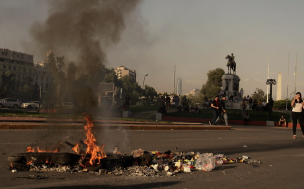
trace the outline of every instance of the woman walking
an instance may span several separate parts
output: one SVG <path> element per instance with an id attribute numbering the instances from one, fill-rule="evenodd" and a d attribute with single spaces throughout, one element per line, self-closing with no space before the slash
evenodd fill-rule
<path id="1" fill-rule="evenodd" d="M 302 118 L 302 113 L 304 104 L 302 98 L 301 93 L 299 92 L 297 92 L 294 98 L 291 103 L 292 108 L 292 112 L 293 130 L 293 137 L 291 138 L 295 139 L 296 138 L 297 120 L 299 120 L 300 126 L 302 131 L 303 137 L 304 139 L 304 128 Z"/>

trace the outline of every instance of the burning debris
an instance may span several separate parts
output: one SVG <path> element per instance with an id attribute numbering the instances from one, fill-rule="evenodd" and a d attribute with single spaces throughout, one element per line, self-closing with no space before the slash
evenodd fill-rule
<path id="1" fill-rule="evenodd" d="M 20 153 L 14 156 L 8 158 L 12 172 L 23 171 L 51 171 L 71 173 L 80 172 L 89 172 L 99 174 L 112 174 L 117 176 L 121 175 L 128 176 L 171 176 L 183 172 L 190 172 L 194 170 L 212 171 L 217 165 L 237 163 L 246 163 L 252 165 L 256 165 L 261 163 L 260 161 L 251 159 L 247 156 L 243 156 L 236 159 L 231 159 L 221 154 L 213 155 L 212 153 L 176 152 L 172 152 L 169 150 L 164 152 L 152 151 L 151 152 L 140 149 L 132 151 L 130 156 L 124 155 L 121 154 L 117 145 L 114 150 L 107 154 L 104 151 L 104 144 L 99 146 L 92 132 L 93 125 L 91 117 L 85 116 L 87 123 L 84 128 L 86 139 L 75 144 L 65 141 L 65 144 L 69 146 L 74 153 L 69 153 L 59 152 L 60 148 L 55 150 L 42 150 L 38 148 L 28 147 L 25 153 Z"/>

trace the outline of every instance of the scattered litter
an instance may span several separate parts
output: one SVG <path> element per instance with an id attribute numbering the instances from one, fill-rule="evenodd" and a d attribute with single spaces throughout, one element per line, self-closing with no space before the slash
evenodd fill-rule
<path id="1" fill-rule="evenodd" d="M 130 157 L 131 163 L 126 166 L 122 164 L 117 163 L 120 159 L 113 161 L 109 161 L 107 162 L 116 165 L 107 168 L 101 167 L 93 170 L 89 167 L 84 167 L 80 164 L 67 165 L 40 163 L 28 162 L 21 167 L 11 166 L 10 169 L 14 172 L 18 172 L 16 170 L 42 172 L 51 171 L 69 173 L 81 172 L 92 173 L 97 175 L 106 174 L 111 174 L 117 176 L 146 177 L 175 176 L 179 173 L 188 173 L 192 174 L 193 170 L 211 171 L 220 165 L 239 163 L 244 163 L 255 166 L 262 163 L 261 161 L 252 159 L 246 155 L 233 159 L 228 157 L 223 154 L 219 154 L 194 152 L 172 152 L 169 150 L 164 152 L 156 151 L 147 151 L 140 149 L 131 151 L 131 156 L 123 156 L 126 157 Z M 113 154 L 120 153 L 118 146 L 110 153 Z M 38 175 L 33 178 L 39 179 Z M 227 172 L 222 171 L 224 175 Z M 34 177 L 32 176 L 28 178 Z"/>

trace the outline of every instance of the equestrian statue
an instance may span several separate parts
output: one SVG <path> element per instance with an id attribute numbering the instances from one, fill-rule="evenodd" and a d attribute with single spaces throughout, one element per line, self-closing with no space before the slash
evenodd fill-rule
<path id="1" fill-rule="evenodd" d="M 227 55 L 225 59 L 228 59 L 227 65 L 226 65 L 228 68 L 228 74 L 231 74 L 231 69 L 233 72 L 233 74 L 236 74 L 236 64 L 234 60 L 235 56 L 234 58 L 233 52 L 230 57 L 230 55 Z"/>

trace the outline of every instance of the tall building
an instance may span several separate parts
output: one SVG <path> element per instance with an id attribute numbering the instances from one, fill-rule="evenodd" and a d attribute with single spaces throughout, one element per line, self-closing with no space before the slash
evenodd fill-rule
<path id="1" fill-rule="evenodd" d="M 118 77 L 118 79 L 119 79 L 124 76 L 127 75 L 129 76 L 136 81 L 136 71 L 134 70 L 130 70 L 124 66 L 120 66 L 116 68 L 115 71 L 115 72 Z"/>
<path id="2" fill-rule="evenodd" d="M 282 100 L 282 76 L 281 72 L 279 72 L 278 77 L 277 93 L 277 100 Z"/>
<path id="3" fill-rule="evenodd" d="M 37 84 L 41 89 L 41 91 L 47 91 L 51 82 L 52 82 L 52 76 L 43 62 L 41 63 L 34 64 L 34 57 L 35 56 L 20 52 L 12 51 L 8 49 L 4 49 L 0 48 L 0 73 L 4 74 L 6 71 L 10 71 L 16 75 L 16 87 L 21 85 L 23 84 L 31 78 L 30 81 L 31 79 L 33 85 Z M 2 77 L 0 77 L 0 85 L 2 85 Z"/>
<path id="4" fill-rule="evenodd" d="M 177 95 L 182 95 L 182 79 L 181 78 L 177 78 Z"/>

